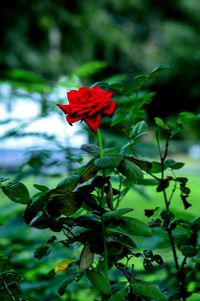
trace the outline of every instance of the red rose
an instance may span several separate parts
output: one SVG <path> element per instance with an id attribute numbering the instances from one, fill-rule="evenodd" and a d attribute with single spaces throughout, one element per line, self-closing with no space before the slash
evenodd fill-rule
<path id="1" fill-rule="evenodd" d="M 116 106 L 116 102 L 109 99 L 112 97 L 113 93 L 106 90 L 102 90 L 98 85 L 93 88 L 87 88 L 83 87 L 78 90 L 72 90 L 67 93 L 69 104 L 65 105 L 61 104 L 57 104 L 60 109 L 66 114 L 66 118 L 69 124 L 71 125 L 75 122 L 80 120 L 84 120 L 89 127 L 90 127 L 93 132 L 96 132 L 100 125 L 100 120 L 101 122 L 102 115 L 112 115 L 114 111 Z"/>

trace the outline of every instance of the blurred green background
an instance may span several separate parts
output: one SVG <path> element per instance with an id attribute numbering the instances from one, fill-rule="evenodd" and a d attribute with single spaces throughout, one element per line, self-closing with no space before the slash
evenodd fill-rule
<path id="1" fill-rule="evenodd" d="M 158 93 L 149 109 L 149 115 L 165 115 L 182 110 L 197 110 L 200 106 L 199 102 L 200 88 L 199 84 L 200 56 L 200 39 L 199 35 L 200 25 L 200 4 L 198 0 L 171 0 L 163 2 L 152 0 L 109 0 L 65 1 L 35 0 L 31 4 L 26 0 L 8 1 L 2 0 L 1 5 L 0 17 L 1 23 L 0 46 L 0 64 L 1 78 L 4 79 L 10 69 L 19 68 L 33 71 L 49 80 L 56 79 L 62 75 L 72 74 L 84 64 L 93 61 L 100 61 L 105 63 L 107 67 L 90 77 L 90 70 L 83 72 L 79 70 L 78 75 L 86 77 L 85 81 L 91 83 L 91 80 L 101 80 L 117 74 L 124 74 L 132 79 L 134 75 L 150 72 L 158 64 L 170 64 L 170 70 L 167 74 L 151 84 L 152 88 Z"/>

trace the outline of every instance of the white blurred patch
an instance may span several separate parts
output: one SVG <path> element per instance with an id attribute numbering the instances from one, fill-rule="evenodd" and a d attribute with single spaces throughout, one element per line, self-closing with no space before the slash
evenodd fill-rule
<path id="1" fill-rule="evenodd" d="M 0 125 L 0 138 L 10 130 L 17 129 L 20 124 L 22 124 L 21 132 L 26 133 L 37 133 L 55 136 L 57 141 L 64 147 L 69 147 L 80 148 L 81 145 L 88 142 L 87 135 L 81 131 L 81 126 L 79 122 L 71 126 L 67 123 L 64 114 L 60 115 L 56 113 L 60 111 L 56 106 L 55 112 L 47 116 L 40 119 L 36 119 L 40 112 L 40 95 L 33 94 L 34 101 L 24 96 L 21 98 L 12 96 L 10 87 L 7 83 L 0 85 L 0 121 L 12 119 L 14 120 Z M 34 135 L 33 136 L 19 137 L 16 138 L 15 136 L 7 138 L 1 141 L 0 148 L 14 148 L 16 149 L 43 146 L 47 148 L 51 146 L 55 146 L 55 140 L 51 141 Z M 62 99 L 62 103 L 67 103 L 66 93 L 66 89 L 58 87 L 50 97 L 51 100 L 59 99 L 58 102 Z"/>

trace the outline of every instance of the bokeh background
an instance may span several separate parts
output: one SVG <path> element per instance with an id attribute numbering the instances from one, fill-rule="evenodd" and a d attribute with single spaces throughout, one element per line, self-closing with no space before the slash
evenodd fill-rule
<path id="1" fill-rule="evenodd" d="M 0 16 L 1 24 L 0 47 L 0 62 L 1 78 L 5 79 L 8 70 L 15 68 L 30 70 L 49 80 L 56 80 L 62 75 L 69 75 L 75 72 L 82 65 L 92 61 L 100 61 L 106 64 L 99 73 L 86 78 L 90 80 L 101 80 L 116 74 L 124 74 L 132 79 L 134 75 L 150 72 L 158 64 L 169 64 L 170 70 L 164 78 L 152 83 L 152 88 L 158 93 L 149 111 L 150 115 L 159 114 L 164 115 L 182 110 L 199 110 L 199 102 L 200 88 L 199 81 L 200 59 L 200 39 L 199 35 L 200 25 L 200 4 L 198 0 L 171 0 L 163 2 L 152 0 L 111 0 L 65 1 L 35 0 L 31 4 L 26 0 L 8 1 L 2 0 Z"/>

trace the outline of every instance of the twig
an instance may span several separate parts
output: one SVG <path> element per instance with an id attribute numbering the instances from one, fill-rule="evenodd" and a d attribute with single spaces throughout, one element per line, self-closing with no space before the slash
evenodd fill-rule
<path id="1" fill-rule="evenodd" d="M 186 296 L 187 292 L 185 287 L 185 283 L 184 266 L 186 263 L 187 257 L 185 257 L 180 267 L 179 266 L 178 258 L 175 244 L 171 229 L 168 229 L 167 231 L 170 242 L 172 252 L 176 269 L 177 271 L 177 280 L 179 285 L 181 296 L 181 300 L 183 301 L 187 301 Z M 164 179 L 164 162 L 168 154 L 169 142 L 170 136 L 167 137 L 165 148 L 165 151 L 163 155 L 161 150 L 158 132 L 156 134 L 156 138 L 160 157 L 161 165 L 161 181 L 165 180 Z M 176 183 L 175 185 L 169 198 L 169 200 L 166 193 L 166 189 L 163 190 L 163 195 L 167 212 L 170 212 L 169 208 L 170 206 L 171 200 L 175 191 L 176 187 Z"/>
<path id="2" fill-rule="evenodd" d="M 10 297 L 12 301 L 16 301 L 16 299 L 10 290 L 7 284 L 4 280 L 2 274 L 0 274 L 0 281 L 1 281 L 3 286 Z"/>
<path id="3" fill-rule="evenodd" d="M 105 276 L 107 280 L 108 283 L 110 283 L 109 276 L 108 258 L 107 242 L 107 237 L 104 221 L 103 217 L 101 218 L 102 224 L 102 230 L 103 240 L 104 256 L 104 262 L 105 272 Z"/>
<path id="4" fill-rule="evenodd" d="M 178 273 L 179 271 L 179 266 L 178 259 L 176 251 L 176 249 L 173 237 L 171 230 L 168 230 L 167 232 L 169 237 L 172 251 L 174 259 L 175 264 L 177 271 Z"/>

